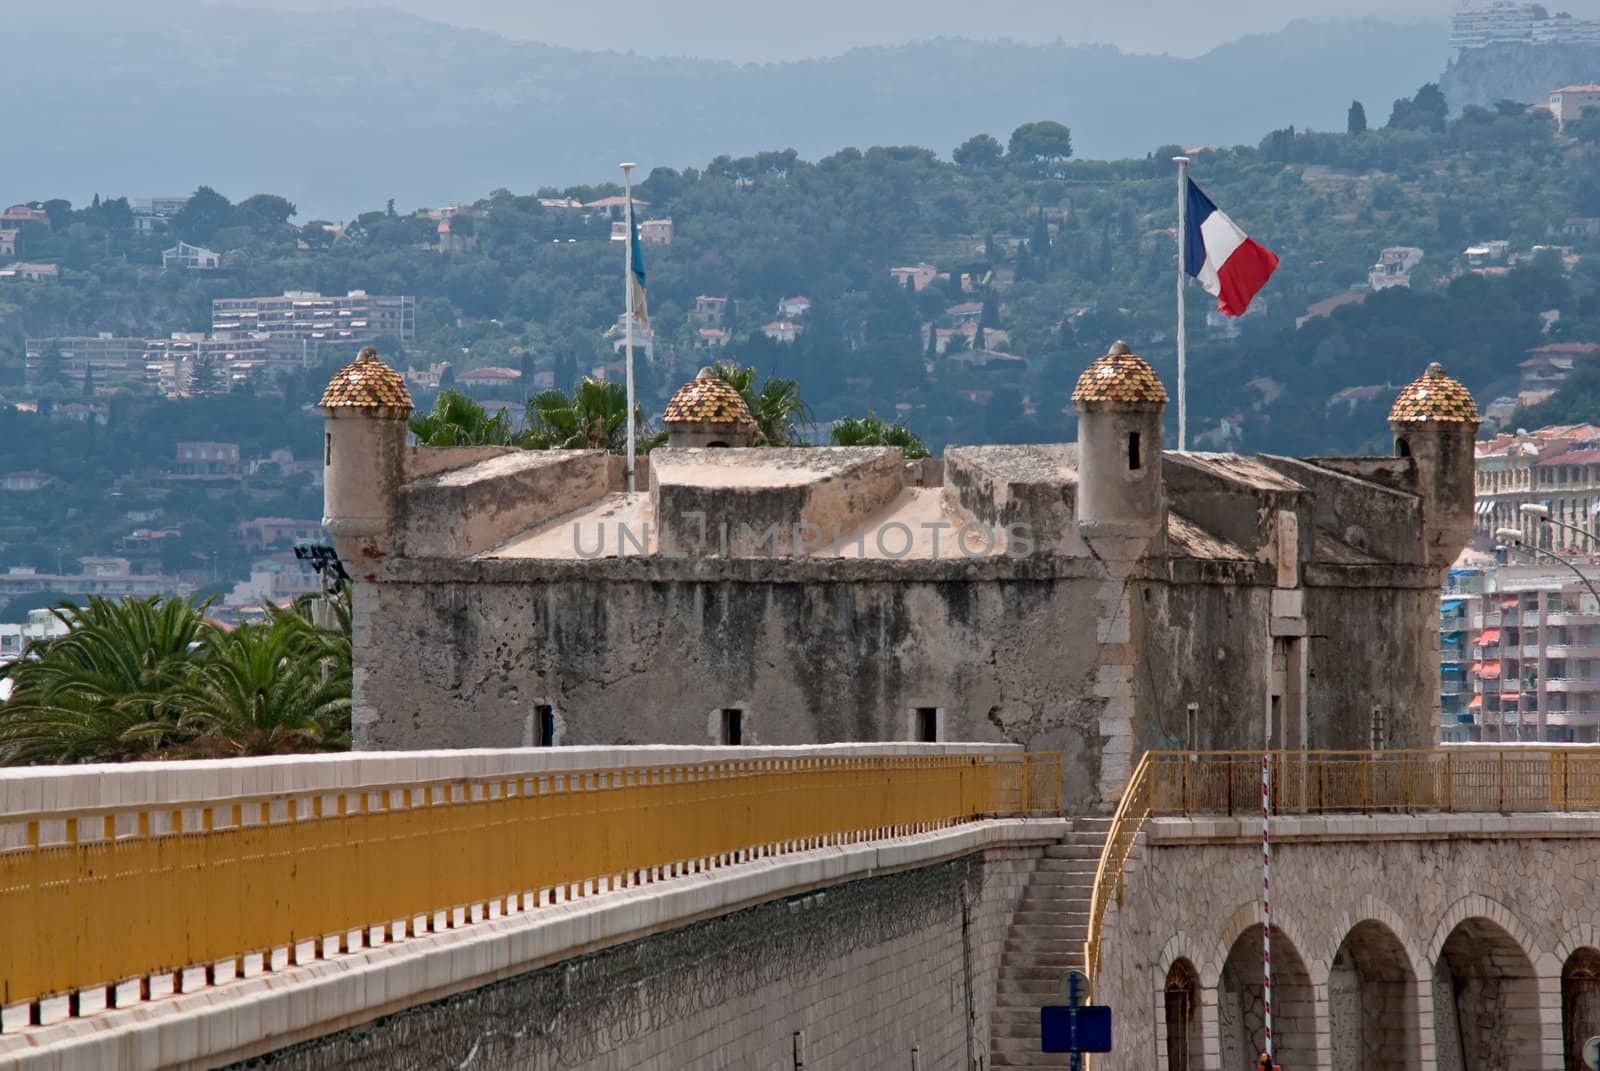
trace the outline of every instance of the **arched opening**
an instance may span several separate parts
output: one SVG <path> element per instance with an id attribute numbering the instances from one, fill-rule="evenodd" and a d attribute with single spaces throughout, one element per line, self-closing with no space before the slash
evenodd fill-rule
<path id="1" fill-rule="evenodd" d="M 1438 1066 L 1466 1071 L 1498 1071 L 1509 1068 L 1532 1068 L 1540 1065 L 1538 992 L 1534 971 L 1527 955 L 1501 926 L 1490 920 L 1477 916 L 1458 923 L 1441 949 L 1433 979 Z"/>
<path id="2" fill-rule="evenodd" d="M 1166 1040 L 1166 1071 L 1198 1071 L 1200 1066 L 1201 1036 L 1198 1010 L 1199 996 L 1199 975 L 1188 960 L 1180 958 L 1173 963 L 1167 974 L 1164 989 Z"/>
<path id="3" fill-rule="evenodd" d="M 1416 1026 L 1415 979 L 1408 957 L 1399 939 L 1385 925 L 1368 919 L 1355 925 L 1343 940 L 1331 964 L 1328 985 L 1329 1030 L 1333 1071 L 1400 1071 L 1421 1065 Z"/>
<path id="4" fill-rule="evenodd" d="M 713 441 L 706 444 L 707 448 L 720 448 L 724 449 L 729 448 L 729 444 L 727 442 L 717 441 Z"/>
<path id="5" fill-rule="evenodd" d="M 1411 450 L 1407 439 L 1403 437 L 1397 437 L 1395 440 L 1395 456 L 1402 458 L 1408 458 L 1412 456 Z"/>
<path id="6" fill-rule="evenodd" d="M 1589 1037 L 1600 1035 L 1600 951 L 1586 946 L 1574 951 L 1563 966 L 1561 979 L 1564 1067 L 1568 1071 L 1583 1071 L 1582 1046 Z"/>
<path id="7" fill-rule="evenodd" d="M 1262 929 L 1259 924 L 1251 926 L 1234 941 L 1224 966 L 1218 998 L 1218 1016 L 1223 1069 L 1252 1068 L 1264 1046 L 1263 953 Z M 1275 1062 L 1288 1069 L 1315 1066 L 1315 1010 L 1308 973 L 1298 950 L 1281 931 L 1275 928 L 1272 934 L 1272 1019 Z"/>

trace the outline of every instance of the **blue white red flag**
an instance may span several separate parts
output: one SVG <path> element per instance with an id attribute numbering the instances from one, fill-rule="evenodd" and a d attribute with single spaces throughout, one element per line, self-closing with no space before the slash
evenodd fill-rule
<path id="1" fill-rule="evenodd" d="M 1263 287 L 1279 262 L 1278 257 L 1270 250 L 1251 239 L 1208 198 L 1192 180 L 1187 180 L 1186 227 L 1183 245 L 1183 268 L 1209 293 L 1217 298 L 1219 310 L 1226 316 L 1243 316 L 1252 299 Z"/>

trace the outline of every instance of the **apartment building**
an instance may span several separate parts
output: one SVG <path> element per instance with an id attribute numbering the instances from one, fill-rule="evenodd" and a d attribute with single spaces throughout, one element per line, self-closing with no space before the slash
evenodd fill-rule
<path id="1" fill-rule="evenodd" d="M 1500 44 L 1579 44 L 1600 41 L 1600 22 L 1575 18 L 1563 11 L 1551 15 L 1543 5 L 1517 0 L 1496 0 L 1488 3 L 1466 3 L 1452 17 L 1451 47 L 1458 49 L 1479 48 Z"/>
<path id="2" fill-rule="evenodd" d="M 1600 604 L 1574 571 L 1556 563 L 1490 563 L 1451 570 L 1440 610 L 1441 692 L 1441 739 L 1448 742 L 1600 742 Z M 1600 587 L 1600 566 L 1590 559 L 1573 562 L 1573 567 Z"/>
<path id="3" fill-rule="evenodd" d="M 325 296 L 317 292 L 291 291 L 276 297 L 217 298 L 213 302 L 212 335 L 218 339 L 272 340 L 280 350 L 317 349 L 324 345 L 348 346 L 388 334 L 409 342 L 415 335 L 415 297 L 371 295 L 364 290 L 353 290 L 342 296 Z M 286 341 L 294 344 L 286 348 L 281 345 Z"/>
<path id="4" fill-rule="evenodd" d="M 53 352 L 60 357 L 60 372 L 69 384 L 81 386 L 86 375 L 92 371 L 95 382 L 106 385 L 125 378 L 140 380 L 145 378 L 146 339 L 119 336 L 101 332 L 94 337 L 82 336 L 24 339 L 24 350 L 26 374 L 29 382 L 34 382 L 43 361 Z"/>
<path id="5" fill-rule="evenodd" d="M 1592 553 L 1600 541 L 1600 427 L 1585 424 L 1556 426 L 1499 435 L 1477 444 L 1475 462 L 1475 534 L 1482 545 L 1492 544 L 1497 529 L 1518 528 L 1528 544 L 1565 553 Z M 1520 510 L 1526 504 L 1544 505 L 1552 519 L 1579 530 L 1544 524 Z"/>

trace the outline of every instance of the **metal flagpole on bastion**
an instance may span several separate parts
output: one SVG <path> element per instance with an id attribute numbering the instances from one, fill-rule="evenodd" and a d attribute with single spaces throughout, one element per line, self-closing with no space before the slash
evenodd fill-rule
<path id="1" fill-rule="evenodd" d="M 1177 175 L 1178 185 L 1177 204 L 1178 212 L 1177 235 L 1177 353 L 1178 435 L 1177 444 L 1179 452 L 1186 451 L 1186 335 L 1185 312 L 1185 245 L 1187 225 L 1187 166 L 1190 159 L 1186 156 L 1176 156 L 1172 159 L 1178 166 Z"/>
<path id="2" fill-rule="evenodd" d="M 633 323 L 634 317 L 633 288 L 633 206 L 631 194 L 631 171 L 637 164 L 630 162 L 620 164 L 625 176 L 625 210 L 626 230 L 623 244 L 625 251 L 625 287 L 626 421 L 626 458 L 627 488 L 629 493 L 635 492 L 635 392 L 633 350 Z"/>

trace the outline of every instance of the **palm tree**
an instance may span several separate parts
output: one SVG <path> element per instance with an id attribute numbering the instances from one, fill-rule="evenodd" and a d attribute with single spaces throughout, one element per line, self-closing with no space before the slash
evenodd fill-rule
<path id="1" fill-rule="evenodd" d="M 886 423 L 870 410 L 864 418 L 845 417 L 834 422 L 830 430 L 830 441 L 837 446 L 890 446 L 899 447 L 908 459 L 928 458 L 930 454 L 922 440 L 902 423 Z"/>
<path id="2" fill-rule="evenodd" d="M 325 668 L 335 662 L 340 643 L 294 610 L 272 612 L 263 623 L 242 625 L 232 631 L 208 630 L 200 663 L 169 700 L 181 713 L 181 725 L 194 734 L 192 749 L 204 755 L 261 755 L 310 750 L 331 750 L 348 746 L 351 693 L 349 672 Z"/>
<path id="3" fill-rule="evenodd" d="M 625 388 L 619 384 L 583 377 L 570 394 L 554 388 L 542 392 L 528 400 L 526 409 L 528 430 L 522 444 L 539 449 L 600 449 L 615 453 L 625 453 L 627 436 L 627 402 Z M 635 405 L 636 444 L 642 454 L 664 441 L 664 436 L 650 433 L 645 423 L 642 407 Z"/>
<path id="4" fill-rule="evenodd" d="M 420 445 L 441 447 L 487 445 L 516 445 L 507 413 L 503 410 L 491 417 L 480 403 L 453 389 L 447 389 L 438 393 L 431 412 L 412 416 L 408 426 Z"/>
<path id="5" fill-rule="evenodd" d="M 11 764 L 120 760 L 152 753 L 186 735 L 168 701 L 171 692 L 187 678 L 196 665 L 196 650 L 205 632 L 204 613 L 210 603 L 178 598 L 123 599 L 119 602 L 92 596 L 85 608 L 67 602 L 51 612 L 69 628 L 66 635 L 31 645 L 22 658 L 0 670 L 13 686 L 10 698 L 0 706 L 0 762 Z"/>
<path id="6" fill-rule="evenodd" d="M 757 390 L 755 368 L 717 362 L 714 367 L 717 375 L 740 393 L 758 427 L 762 438 L 767 445 L 795 445 L 805 442 L 804 429 L 815 423 L 809 408 L 800 396 L 797 381 L 787 378 L 769 375 Z"/>

